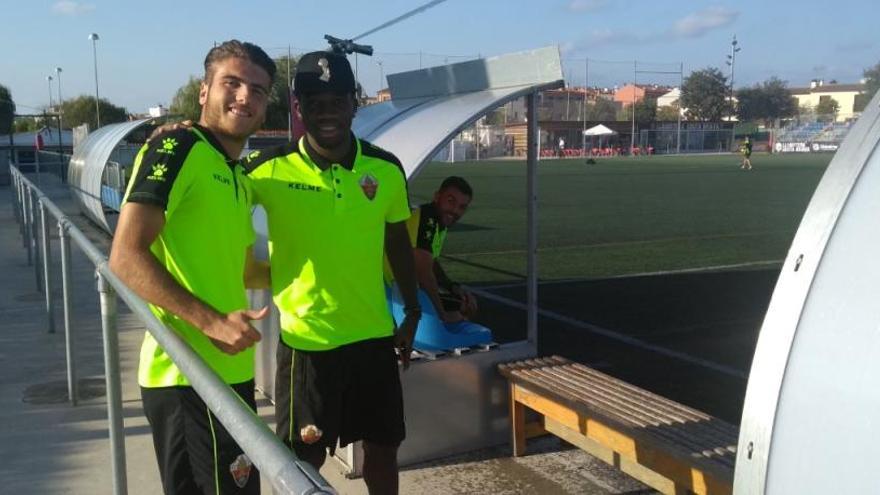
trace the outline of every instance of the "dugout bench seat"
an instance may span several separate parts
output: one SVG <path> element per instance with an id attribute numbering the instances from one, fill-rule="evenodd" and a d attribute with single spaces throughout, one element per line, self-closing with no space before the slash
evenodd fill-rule
<path id="1" fill-rule="evenodd" d="M 557 436 L 665 494 L 731 494 L 739 428 L 718 419 L 561 357 L 554 356 L 500 364 L 499 371 L 509 382 L 513 456 L 525 455 L 527 439 L 549 433 Z M 540 414 L 538 421 L 526 422 L 526 407 Z"/>

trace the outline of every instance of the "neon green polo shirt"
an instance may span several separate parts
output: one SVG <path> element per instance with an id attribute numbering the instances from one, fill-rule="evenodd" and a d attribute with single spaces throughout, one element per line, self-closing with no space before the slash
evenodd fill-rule
<path id="1" fill-rule="evenodd" d="M 156 204 L 165 209 L 165 225 L 150 249 L 160 263 L 181 286 L 222 314 L 248 308 L 243 276 L 246 250 L 256 240 L 251 221 L 250 189 L 241 165 L 227 157 L 218 142 L 206 129 L 197 126 L 189 130 L 178 130 L 154 138 L 142 148 L 136 158 L 124 202 Z M 151 311 L 163 322 L 178 333 L 226 383 L 235 384 L 251 380 L 254 376 L 254 347 L 232 356 L 223 353 L 199 330 L 162 308 L 150 304 Z M 148 331 L 141 347 L 138 381 L 142 387 L 163 387 L 190 384 Z"/>
<path id="2" fill-rule="evenodd" d="M 446 237 L 448 229 L 443 225 L 433 202 L 423 204 L 411 212 L 411 216 L 405 221 L 411 245 L 415 248 L 424 250 L 431 253 L 433 259 L 437 260 L 440 256 Z M 394 275 L 386 255 L 384 262 L 384 274 L 386 283 L 390 285 L 394 282 Z"/>
<path id="3" fill-rule="evenodd" d="M 385 298 L 383 279 L 383 261 L 385 224 L 400 222 L 408 218 L 409 211 L 405 175 L 398 159 L 390 153 L 362 140 L 354 139 L 356 150 L 351 171 L 337 163 L 322 171 L 310 157 L 303 137 L 299 142 L 251 154 L 245 164 L 252 180 L 255 202 L 261 204 L 267 212 L 270 259 L 274 300 L 280 311 L 281 338 L 288 346 L 303 350 L 324 350 L 359 341 L 393 335 L 393 325 Z"/>

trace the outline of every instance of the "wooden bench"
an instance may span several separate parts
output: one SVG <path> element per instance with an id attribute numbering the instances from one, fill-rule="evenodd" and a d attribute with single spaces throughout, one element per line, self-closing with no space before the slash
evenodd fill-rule
<path id="1" fill-rule="evenodd" d="M 525 454 L 527 438 L 551 433 L 603 460 L 642 482 L 666 494 L 731 494 L 738 433 L 737 427 L 713 417 L 561 357 L 553 356 L 498 365 L 499 371 L 509 380 L 513 454 L 518 457 Z M 539 421 L 526 423 L 526 407 L 541 414 Z"/>

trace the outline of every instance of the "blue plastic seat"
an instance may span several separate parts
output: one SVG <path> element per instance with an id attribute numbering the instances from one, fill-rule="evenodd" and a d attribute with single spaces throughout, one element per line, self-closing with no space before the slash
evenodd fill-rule
<path id="1" fill-rule="evenodd" d="M 457 323 L 444 323 L 439 317 L 426 292 L 420 289 L 418 293 L 419 302 L 422 309 L 422 316 L 416 331 L 413 348 L 417 350 L 433 352 L 446 352 L 454 349 L 478 346 L 492 343 L 492 332 L 488 328 L 473 322 L 465 320 Z M 396 283 L 393 288 L 386 286 L 386 294 L 392 316 L 397 323 L 404 319 L 404 306 Z"/>

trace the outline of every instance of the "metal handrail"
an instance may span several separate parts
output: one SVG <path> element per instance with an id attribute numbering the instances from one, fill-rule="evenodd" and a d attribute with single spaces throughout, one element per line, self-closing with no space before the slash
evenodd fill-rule
<path id="1" fill-rule="evenodd" d="M 64 319 L 67 350 L 68 392 L 72 402 L 76 406 L 76 381 L 69 312 L 70 240 L 75 242 L 95 266 L 100 299 L 111 450 L 114 494 L 127 494 L 126 471 L 118 345 L 116 299 L 117 294 L 140 319 L 162 348 L 166 351 L 206 404 L 278 493 L 287 494 L 336 494 L 335 490 L 311 465 L 298 459 L 238 397 L 177 334 L 158 320 L 144 301 L 132 291 L 109 269 L 107 258 L 40 189 L 11 164 L 15 216 L 21 223 L 29 265 L 32 259 L 31 250 L 38 252 L 35 226 L 34 201 L 39 209 L 42 256 L 34 264 L 38 288 L 44 291 L 50 332 L 54 331 L 53 303 L 49 272 L 51 250 L 46 211 L 57 220 L 61 246 Z"/>

